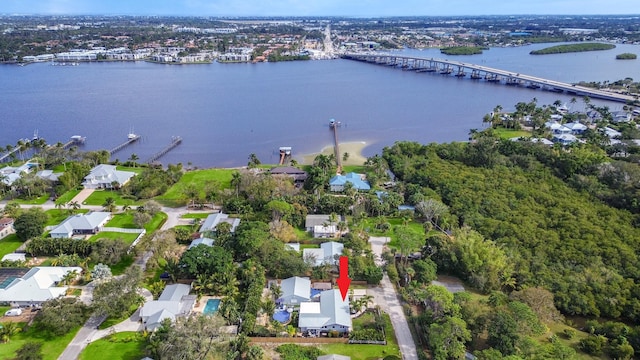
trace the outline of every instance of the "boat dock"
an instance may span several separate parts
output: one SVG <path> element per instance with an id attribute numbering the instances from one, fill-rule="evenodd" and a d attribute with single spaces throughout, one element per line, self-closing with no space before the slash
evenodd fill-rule
<path id="1" fill-rule="evenodd" d="M 128 140 L 125 142 L 113 148 L 109 151 L 111 156 L 115 153 L 132 144 L 141 138 L 141 137 L 142 136 L 131 133 L 128 136 Z"/>
<path id="2" fill-rule="evenodd" d="M 147 164 L 151 164 L 155 162 L 167 153 L 176 147 L 182 142 L 182 138 L 179 136 L 173 136 L 172 139 L 171 143 L 160 151 L 155 154 L 146 161 Z"/>
<path id="3" fill-rule="evenodd" d="M 85 143 L 86 137 L 78 135 L 73 135 L 67 143 L 63 144 L 63 148 L 66 149 L 73 145 L 81 145 Z"/>
<path id="4" fill-rule="evenodd" d="M 340 125 L 340 122 L 336 122 L 334 119 L 330 119 L 330 127 L 333 131 L 334 137 L 334 150 L 337 167 L 337 173 L 342 173 L 342 168 L 340 152 L 339 147 L 338 134 L 338 130 L 337 130 Z"/>

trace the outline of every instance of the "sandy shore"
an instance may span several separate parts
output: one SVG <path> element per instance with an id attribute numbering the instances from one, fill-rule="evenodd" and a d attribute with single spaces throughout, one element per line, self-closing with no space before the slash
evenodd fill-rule
<path id="1" fill-rule="evenodd" d="M 343 165 L 363 165 L 367 158 L 362 155 L 362 151 L 367 145 L 367 143 L 363 141 L 359 142 L 348 142 L 340 143 L 340 155 L 341 159 L 344 153 L 349 153 L 348 161 L 342 161 Z M 320 152 L 316 153 L 309 154 L 303 155 L 301 159 L 297 159 L 300 163 L 309 165 L 312 164 L 315 157 L 320 154 L 329 155 L 334 154 L 334 145 L 328 145 L 323 148 Z"/>

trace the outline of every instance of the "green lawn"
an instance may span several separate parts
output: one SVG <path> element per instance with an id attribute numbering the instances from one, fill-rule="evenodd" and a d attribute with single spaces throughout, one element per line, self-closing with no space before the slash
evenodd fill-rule
<path id="1" fill-rule="evenodd" d="M 51 209 L 44 212 L 48 215 L 48 220 L 45 226 L 53 226 L 59 224 L 72 214 L 66 209 L 58 210 L 60 209 Z M 78 209 L 73 212 L 77 214 L 80 213 L 86 213 L 90 210 L 86 209 Z"/>
<path id="2" fill-rule="evenodd" d="M 181 218 L 190 219 L 204 219 L 208 217 L 211 213 L 189 213 L 181 215 Z"/>
<path id="3" fill-rule="evenodd" d="M 218 181 L 222 188 L 231 188 L 231 184 L 232 174 L 237 170 L 229 169 L 208 169 L 204 170 L 197 170 L 186 172 L 181 178 L 179 182 L 175 184 L 164 194 L 155 198 L 167 206 L 184 206 L 187 202 L 182 193 L 183 189 L 186 184 L 194 184 L 202 193 L 204 190 L 205 184 L 209 181 Z M 200 194 L 204 197 L 204 193 Z"/>
<path id="4" fill-rule="evenodd" d="M 79 357 L 80 360 L 136 360 L 144 357 L 145 340 L 140 335 L 134 332 L 123 332 L 112 335 L 107 338 L 98 340 L 88 345 L 82 352 Z"/>
<path id="5" fill-rule="evenodd" d="M 365 167 L 361 165 L 344 165 L 343 168 L 343 173 L 347 173 L 354 172 L 360 174 L 366 173 L 365 172 Z"/>
<path id="6" fill-rule="evenodd" d="M 10 342 L 0 346 L 0 359 L 10 359 L 14 358 L 18 349 L 27 342 L 32 341 L 42 342 L 43 344 L 41 351 L 43 355 L 43 360 L 56 360 L 64 350 L 76 334 L 80 327 L 73 330 L 69 333 L 61 337 L 56 337 L 48 338 L 31 326 L 28 330 L 20 332 L 10 338 Z"/>
<path id="7" fill-rule="evenodd" d="M 106 190 L 96 190 L 82 203 L 88 205 L 93 205 L 102 206 L 105 202 L 108 197 L 112 197 L 115 201 L 115 204 L 120 206 L 125 205 L 129 205 L 131 206 L 140 204 L 134 200 L 122 198 L 120 194 L 116 191 Z"/>
<path id="8" fill-rule="evenodd" d="M 0 258 L 7 254 L 12 253 L 21 245 L 24 243 L 18 238 L 16 234 L 12 234 L 0 240 Z"/>
<path id="9" fill-rule="evenodd" d="M 45 203 L 49 198 L 49 194 L 46 194 L 39 197 L 30 200 L 18 199 L 12 200 L 20 204 L 33 205 L 41 205 Z"/>
<path id="10" fill-rule="evenodd" d="M 121 228 L 134 229 L 138 228 L 133 222 L 135 211 L 126 211 L 128 212 L 115 214 L 109 222 L 104 227 L 114 227 Z M 168 217 L 168 215 L 164 213 L 160 212 L 155 214 L 151 221 L 144 226 L 144 227 L 147 232 L 152 232 L 156 230 L 164 224 Z"/>
<path id="11" fill-rule="evenodd" d="M 167 214 L 163 212 L 159 212 L 154 215 L 154 216 L 150 222 L 145 225 L 145 230 L 146 230 L 148 234 L 158 229 L 165 223 L 168 218 Z"/>
<path id="12" fill-rule="evenodd" d="M 121 239 L 130 244 L 137 238 L 139 234 L 135 233 L 129 233 L 109 232 L 100 232 L 90 237 L 88 241 L 93 242 L 97 241 L 99 239 L 104 238 L 117 239 Z"/>
<path id="13" fill-rule="evenodd" d="M 65 204 L 71 201 L 81 190 L 69 190 L 56 199 L 56 203 L 59 204 L 57 203 Z"/>
<path id="14" fill-rule="evenodd" d="M 113 275 L 115 276 L 123 274 L 127 268 L 133 264 L 134 260 L 135 259 L 131 256 L 125 256 L 121 261 L 111 266 L 110 267 Z"/>
<path id="15" fill-rule="evenodd" d="M 385 322 L 385 329 L 387 345 L 346 344 L 329 344 L 318 346 L 323 352 L 331 354 L 332 353 L 350 356 L 352 360 L 376 360 L 389 355 L 393 355 L 400 356 L 400 352 L 397 343 L 389 315 L 387 314 L 381 314 Z M 366 318 L 360 322 L 354 319 L 354 329 L 357 323 L 361 324 L 365 322 Z"/>
<path id="16" fill-rule="evenodd" d="M 531 137 L 531 132 L 523 130 L 506 129 L 501 127 L 498 127 L 493 129 L 494 133 L 498 136 L 503 139 L 509 139 L 519 137 Z"/>
<path id="17" fill-rule="evenodd" d="M 141 166 L 136 167 L 118 166 L 115 168 L 120 171 L 125 171 L 134 172 L 137 174 L 138 174 L 142 173 L 145 169 L 145 167 L 139 167 Z"/>

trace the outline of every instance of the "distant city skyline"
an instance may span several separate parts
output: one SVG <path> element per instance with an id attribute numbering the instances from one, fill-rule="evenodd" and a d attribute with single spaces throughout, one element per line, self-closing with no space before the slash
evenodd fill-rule
<path id="1" fill-rule="evenodd" d="M 485 0 L 406 0 L 395 2 L 384 0 L 197 0 L 1 0 L 0 5 L 0 14 L 71 15 L 132 15 L 195 16 L 341 16 L 364 17 L 405 16 L 493 15 L 610 15 L 640 14 L 637 0 L 541 0 L 531 1 L 509 0 L 505 1 Z"/>

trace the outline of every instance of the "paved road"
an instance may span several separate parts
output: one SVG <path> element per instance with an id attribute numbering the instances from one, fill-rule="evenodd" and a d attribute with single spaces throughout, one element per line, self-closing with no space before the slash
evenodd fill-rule
<path id="1" fill-rule="evenodd" d="M 387 312 L 390 316 L 391 320 L 403 360 L 418 360 L 416 347 L 409 328 L 404 312 L 394 288 L 387 275 L 385 274 L 379 287 L 370 289 L 369 292 L 374 298 L 375 303 L 381 307 L 383 311 Z M 390 239 L 386 237 L 371 237 L 369 241 L 373 252 L 377 256 L 376 264 L 381 267 L 384 263 L 381 256 L 384 246 Z"/>
<path id="2" fill-rule="evenodd" d="M 91 317 L 85 324 L 78 332 L 74 338 L 69 344 L 64 351 L 59 357 L 58 360 L 76 360 L 83 349 L 87 346 L 91 339 L 98 331 L 97 326 L 104 321 L 105 317 Z"/>

